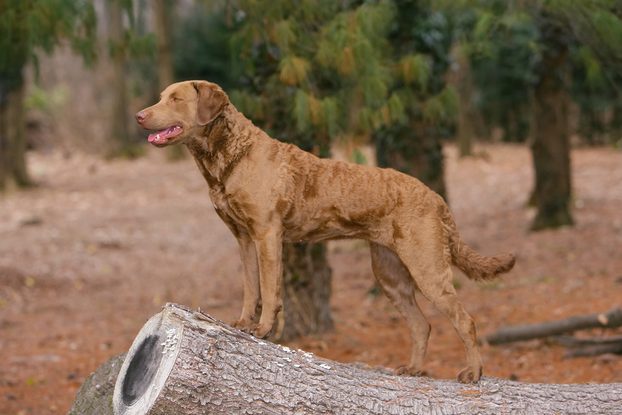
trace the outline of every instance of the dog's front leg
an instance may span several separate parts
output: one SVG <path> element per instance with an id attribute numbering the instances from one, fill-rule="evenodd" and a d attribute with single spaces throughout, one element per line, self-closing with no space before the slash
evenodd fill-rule
<path id="1" fill-rule="evenodd" d="M 244 331 L 249 332 L 253 329 L 257 318 L 257 309 L 259 304 L 260 294 L 259 272 L 255 244 L 248 234 L 244 233 L 237 237 L 240 250 L 240 255 L 243 263 L 244 277 L 244 284 L 243 282 L 244 291 L 243 308 L 239 319 L 234 323 L 234 327 Z"/>
<path id="2" fill-rule="evenodd" d="M 261 300 L 262 300 L 262 310 L 260 320 L 258 325 L 252 333 L 259 338 L 264 338 L 271 332 L 277 315 L 282 309 L 281 287 L 282 271 L 282 236 L 280 232 L 275 230 L 268 230 L 255 240 L 259 267 Z"/>

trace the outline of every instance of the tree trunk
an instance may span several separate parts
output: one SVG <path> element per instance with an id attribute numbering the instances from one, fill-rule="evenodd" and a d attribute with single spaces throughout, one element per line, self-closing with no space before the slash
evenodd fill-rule
<path id="1" fill-rule="evenodd" d="M 457 69 L 450 72 L 451 74 L 449 81 L 456 89 L 459 101 L 457 133 L 457 142 L 460 157 L 464 157 L 471 156 L 473 152 L 472 147 L 474 132 L 473 124 L 474 116 L 472 108 L 473 82 L 469 58 L 461 41 L 452 46 L 451 55 L 457 65 Z"/>
<path id="2" fill-rule="evenodd" d="M 571 185 L 570 149 L 568 126 L 568 98 L 564 88 L 564 67 L 568 51 L 565 45 L 561 44 L 556 48 L 555 33 L 553 29 L 549 29 L 546 41 L 550 40 L 547 52 L 545 53 L 540 71 L 540 78 L 534 92 L 534 109 L 532 153 L 535 172 L 535 186 L 532 198 L 535 202 L 537 207 L 537 213 L 532 226 L 532 230 L 538 230 L 574 224 L 570 211 Z"/>
<path id="3" fill-rule="evenodd" d="M 26 146 L 24 98 L 25 88 L 23 79 L 14 83 L 10 89 L 1 91 L 0 106 L 0 189 L 4 188 L 7 181 L 11 180 L 19 187 L 30 187 L 33 183 L 28 175 L 26 160 Z"/>
<path id="4" fill-rule="evenodd" d="M 602 113 L 593 108 L 593 105 L 584 105 L 579 108 L 579 113 L 578 132 L 584 143 L 591 146 L 599 146 L 604 145 L 608 142 L 605 138 L 606 126 L 604 125 Z"/>
<path id="5" fill-rule="evenodd" d="M 136 156 L 136 149 L 132 142 L 129 132 L 128 123 L 128 96 L 126 79 L 127 75 L 126 70 L 127 48 L 124 37 L 125 30 L 123 22 L 123 13 L 121 0 L 111 0 L 106 3 L 109 33 L 110 53 L 112 61 L 111 87 L 113 95 L 112 110 L 110 126 L 110 137 L 115 141 L 115 146 L 112 150 L 112 156 L 122 156 L 131 157 Z"/>
<path id="6" fill-rule="evenodd" d="M 166 87 L 174 82 L 172 53 L 171 49 L 173 20 L 173 3 L 169 0 L 154 0 L 153 4 L 154 24 L 154 29 L 157 41 L 157 65 L 158 93 L 164 90 Z M 167 157 L 171 160 L 176 160 L 184 158 L 185 154 L 185 146 L 169 146 L 167 149 Z"/>
<path id="7" fill-rule="evenodd" d="M 280 314 L 280 318 L 284 318 L 284 326 L 280 340 L 290 340 L 299 336 L 320 333 L 332 329 L 333 323 L 330 308 L 330 303 L 332 271 L 327 261 L 325 244 L 297 243 L 299 244 L 284 244 L 283 251 L 284 265 L 283 282 L 284 312 Z"/>
<path id="8" fill-rule="evenodd" d="M 158 58 L 157 71 L 159 91 L 161 91 L 173 82 L 174 78 L 173 73 L 173 68 L 171 48 L 171 30 L 173 23 L 172 14 L 173 10 L 171 1 L 167 0 L 153 0 L 154 25 L 154 29 L 157 41 L 157 52 Z"/>
<path id="9" fill-rule="evenodd" d="M 395 125 L 375 134 L 376 153 L 379 166 L 384 167 L 390 167 L 407 174 L 414 176 L 447 200 L 446 188 L 444 178 L 444 159 L 442 145 L 440 139 L 431 126 L 424 122 L 413 122 L 410 126 Z"/>
<path id="10" fill-rule="evenodd" d="M 315 357 L 309 353 L 258 340 L 204 314 L 169 304 L 161 312 L 150 319 L 136 337 L 119 373 L 114 390 L 113 405 L 116 415 L 135 414 L 229 414 L 236 413 L 259 414 L 381 414 L 451 413 L 474 414 L 524 413 L 531 414 L 582 413 L 617 414 L 622 406 L 622 384 L 545 385 L 520 383 L 484 377 L 477 385 L 466 385 L 451 381 L 395 376 L 384 370 L 375 370 L 355 364 L 347 365 Z"/>
<path id="11" fill-rule="evenodd" d="M 611 145 L 622 147 L 622 98 L 614 101 L 612 108 L 612 115 L 610 124 L 609 128 L 610 132 L 610 137 L 609 141 Z"/>
<path id="12" fill-rule="evenodd" d="M 9 161 L 8 152 L 9 147 L 8 142 L 7 128 L 8 122 L 8 92 L 0 79 L 0 191 L 4 190 L 9 177 L 9 169 L 8 165 Z"/>

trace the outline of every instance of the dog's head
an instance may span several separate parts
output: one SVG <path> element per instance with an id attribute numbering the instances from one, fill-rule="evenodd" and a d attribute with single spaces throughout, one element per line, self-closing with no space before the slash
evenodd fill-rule
<path id="1" fill-rule="evenodd" d="M 200 135 L 204 127 L 221 115 L 225 107 L 229 102 L 228 97 L 218 85 L 205 81 L 185 81 L 172 84 L 161 93 L 159 102 L 154 105 L 139 111 L 136 115 L 136 120 L 143 128 L 156 131 L 148 135 L 148 141 L 156 146 L 161 147 L 180 142 L 189 137 Z"/>

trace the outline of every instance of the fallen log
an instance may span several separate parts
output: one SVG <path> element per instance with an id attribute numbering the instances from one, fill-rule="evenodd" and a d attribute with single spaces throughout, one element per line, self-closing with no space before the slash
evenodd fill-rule
<path id="1" fill-rule="evenodd" d="M 622 354 L 622 342 L 618 343 L 612 343 L 597 345 L 585 346 L 572 349 L 565 352 L 564 357 L 568 358 L 579 357 L 587 357 L 596 356 L 604 354 Z"/>
<path id="2" fill-rule="evenodd" d="M 589 346 L 600 345 L 605 345 L 622 344 L 622 336 L 599 337 L 597 338 L 578 338 L 571 336 L 557 336 L 553 338 L 555 342 L 563 346 L 570 348 L 577 348 Z"/>
<path id="3" fill-rule="evenodd" d="M 80 388 L 68 415 L 113 415 L 112 402 L 112 396 L 117 377 L 125 357 L 125 353 L 112 358 L 102 365 L 93 373 L 87 378 Z"/>
<path id="4" fill-rule="evenodd" d="M 613 328 L 622 326 L 622 309 L 617 308 L 605 313 L 599 313 L 587 315 L 575 316 L 560 320 L 535 324 L 519 325 L 502 328 L 486 337 L 485 341 L 492 345 L 514 342 L 559 335 L 573 332 L 579 330 L 591 328 Z"/>
<path id="5" fill-rule="evenodd" d="M 568 385 L 529 384 L 484 377 L 477 385 L 466 385 L 451 381 L 396 376 L 388 371 L 339 363 L 319 358 L 300 350 L 294 350 L 252 337 L 198 311 L 193 311 L 177 305 L 167 304 L 160 313 L 151 318 L 139 332 L 126 357 L 116 382 L 113 398 L 114 413 L 118 415 L 143 414 L 235 414 L 416 414 L 423 413 L 452 414 L 489 414 L 510 413 L 543 414 L 566 413 L 618 413 L 622 407 L 622 384 L 584 384 Z"/>
<path id="6" fill-rule="evenodd" d="M 622 336 L 616 336 L 596 338 L 577 338 L 570 336 L 557 336 L 552 339 L 557 343 L 569 349 L 565 352 L 564 357 L 568 358 L 579 357 L 584 357 L 595 356 L 603 354 L 622 354 Z"/>

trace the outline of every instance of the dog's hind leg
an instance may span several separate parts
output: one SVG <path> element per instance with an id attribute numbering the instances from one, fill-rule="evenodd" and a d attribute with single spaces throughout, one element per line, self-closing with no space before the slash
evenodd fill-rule
<path id="1" fill-rule="evenodd" d="M 416 302 L 415 295 L 416 286 L 407 269 L 396 254 L 388 248 L 372 242 L 370 243 L 372 266 L 373 272 L 383 291 L 405 319 L 411 332 L 412 344 L 410 363 L 398 369 L 398 374 L 406 374 L 415 376 L 423 373 L 423 362 L 430 333 L 430 325 Z"/>
<path id="2" fill-rule="evenodd" d="M 467 367 L 459 373 L 458 380 L 463 383 L 471 383 L 476 382 L 480 379 L 482 372 L 482 365 L 477 343 L 475 323 L 459 301 L 453 283 L 453 274 L 448 261 L 444 256 L 443 249 L 412 250 L 410 246 L 398 247 L 398 255 L 413 277 L 416 284 L 422 293 L 435 307 L 449 318 L 458 334 L 463 342 L 466 353 Z M 428 237 L 428 241 L 433 240 Z"/>

